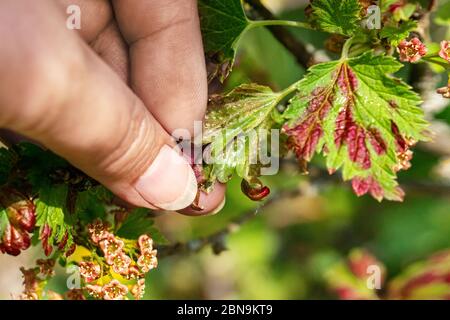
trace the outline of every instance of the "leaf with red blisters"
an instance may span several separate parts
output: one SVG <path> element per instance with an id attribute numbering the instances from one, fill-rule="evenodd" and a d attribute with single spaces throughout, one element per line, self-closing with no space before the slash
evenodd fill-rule
<path id="1" fill-rule="evenodd" d="M 74 243 L 73 236 L 73 227 L 67 223 L 65 216 L 67 197 L 68 191 L 68 187 L 64 185 L 59 185 L 52 187 L 44 187 L 40 189 L 40 192 L 36 207 L 37 217 L 37 224 L 40 228 L 39 238 L 45 253 L 48 257 L 52 252 L 54 246 L 61 251 L 65 252 L 66 254 L 71 251 Z"/>
<path id="2" fill-rule="evenodd" d="M 22 250 L 26 250 L 31 245 L 30 234 L 34 229 L 36 220 L 35 207 L 32 201 L 16 190 L 8 187 L 4 187 L 0 189 L 0 251 L 15 256 L 19 255 Z"/>

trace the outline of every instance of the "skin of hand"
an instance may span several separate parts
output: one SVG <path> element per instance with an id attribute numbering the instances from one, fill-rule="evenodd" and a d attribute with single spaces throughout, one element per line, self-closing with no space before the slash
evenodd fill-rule
<path id="1" fill-rule="evenodd" d="M 169 133 L 180 128 L 189 130 L 193 134 L 194 121 L 203 120 L 207 99 L 207 87 L 205 65 L 196 0 L 39 0 L 1 0 L 0 5 L 0 38 L 2 42 L 0 53 L 0 127 L 32 139 L 60 155 L 107 187 L 119 197 L 135 206 L 177 211 L 190 215 L 200 215 L 217 211 L 224 203 L 224 185 L 216 185 L 212 193 L 200 195 L 199 205 L 205 209 L 197 212 L 189 208 L 197 193 L 197 185 L 193 171 L 187 160 L 176 150 L 174 141 Z M 81 30 L 71 30 L 66 27 L 68 5 L 78 5 L 81 10 Z"/>

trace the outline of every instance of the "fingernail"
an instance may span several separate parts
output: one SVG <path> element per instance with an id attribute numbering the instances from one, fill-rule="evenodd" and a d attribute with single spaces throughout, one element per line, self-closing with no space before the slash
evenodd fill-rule
<path id="1" fill-rule="evenodd" d="M 194 173 L 188 161 L 175 150 L 166 145 L 161 148 L 159 153 L 151 165 L 135 184 L 135 188 L 145 200 L 157 207 L 166 210 L 180 210 L 190 205 L 195 199 L 197 192 L 197 181 Z"/>
<path id="2" fill-rule="evenodd" d="M 210 216 L 214 215 L 220 212 L 224 207 L 226 203 L 226 199 L 224 196 L 224 198 L 220 204 L 210 213 L 207 215 Z"/>

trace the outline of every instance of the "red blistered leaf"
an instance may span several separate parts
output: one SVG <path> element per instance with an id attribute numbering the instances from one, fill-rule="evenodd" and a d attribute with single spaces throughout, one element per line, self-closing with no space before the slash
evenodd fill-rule
<path id="1" fill-rule="evenodd" d="M 414 142 L 406 139 L 400 134 L 398 127 L 393 121 L 391 124 L 391 129 L 395 137 L 396 147 L 396 154 L 399 161 L 398 162 L 394 169 L 396 172 L 402 170 L 408 170 L 411 166 L 410 160 L 411 162 L 414 153 L 410 149 L 411 146 L 414 145 Z"/>
<path id="2" fill-rule="evenodd" d="M 450 251 L 447 250 L 434 255 L 426 261 L 418 262 L 412 265 L 396 278 L 391 281 L 388 292 L 390 299 L 446 299 L 450 299 Z"/>
<path id="3" fill-rule="evenodd" d="M 350 159 L 354 162 L 360 164 L 363 169 L 367 169 L 371 167 L 370 153 L 366 145 L 366 133 L 364 129 L 358 125 L 357 125 L 352 116 L 351 108 L 348 106 L 341 111 L 336 119 L 335 140 L 336 145 L 339 149 L 345 143 L 348 147 L 348 154 Z"/>
<path id="4" fill-rule="evenodd" d="M 344 180 L 352 180 L 353 188 L 358 195 L 369 193 L 378 200 L 384 198 L 400 201 L 403 197 L 403 192 L 398 186 L 396 179 L 396 172 L 401 169 L 408 169 L 412 154 L 409 149 L 415 141 L 427 139 L 426 132 L 427 123 L 423 118 L 423 113 L 418 106 L 420 99 L 410 88 L 399 80 L 393 78 L 392 74 L 402 66 L 391 57 L 377 56 L 370 52 L 347 60 L 320 64 L 312 67 L 306 76 L 298 85 L 298 94 L 294 97 L 285 113 L 288 122 L 283 129 L 289 137 L 289 146 L 299 158 L 309 161 L 315 151 L 324 153 L 328 170 L 332 173 L 341 168 Z"/>
<path id="5" fill-rule="evenodd" d="M 69 233 L 66 231 L 64 234 L 63 238 L 61 240 L 58 244 L 58 248 L 59 250 L 63 250 L 66 247 L 68 239 Z"/>
<path id="6" fill-rule="evenodd" d="M 2 253 L 6 253 L 10 255 L 16 256 L 20 254 L 22 250 L 26 250 L 31 244 L 30 238 L 27 232 L 20 230 L 15 229 L 11 224 L 7 225 L 3 235 L 1 244 L 0 245 L 0 250 Z"/>
<path id="7" fill-rule="evenodd" d="M 397 125 L 393 122 L 391 122 L 391 129 L 394 135 L 396 143 L 397 150 L 398 152 L 402 152 L 406 151 L 408 147 L 406 141 L 400 133 Z"/>
<path id="8" fill-rule="evenodd" d="M 352 186 L 355 193 L 359 196 L 365 195 L 365 194 L 369 193 L 376 199 L 380 201 L 383 197 L 383 190 L 377 181 L 376 181 L 371 177 L 363 178 L 357 177 L 352 180 Z"/>
<path id="9" fill-rule="evenodd" d="M 72 255 L 75 251 L 77 247 L 75 243 L 73 243 L 68 249 L 65 254 L 66 257 L 68 257 Z"/>
<path id="10" fill-rule="evenodd" d="M 386 143 L 382 137 L 380 131 L 375 128 L 370 128 L 368 132 L 370 142 L 377 155 L 382 155 L 386 153 L 387 147 Z"/>
<path id="11" fill-rule="evenodd" d="M 31 244 L 29 233 L 34 230 L 36 219 L 35 207 L 33 202 L 15 189 L 5 187 L 0 190 L 0 209 L 4 209 L 0 214 L 6 215 L 7 222 L 4 227 L 2 238 L 0 240 L 0 251 L 15 256 L 19 255 L 22 250 L 26 250 Z"/>
<path id="12" fill-rule="evenodd" d="M 53 247 L 52 246 L 49 242 L 49 239 L 52 231 L 49 225 L 47 224 L 46 224 L 42 227 L 41 232 L 39 238 L 41 240 L 43 249 L 46 256 L 50 256 L 51 252 L 53 251 Z"/>
<path id="13" fill-rule="evenodd" d="M 383 199 L 384 194 L 384 190 L 380 185 L 373 177 L 369 176 L 370 177 L 364 178 L 356 177 L 352 179 L 352 187 L 355 193 L 359 196 L 366 195 L 364 194 L 370 193 L 373 197 L 379 201 Z M 394 195 L 395 195 L 395 200 L 402 201 L 404 197 L 404 191 L 400 187 L 396 187 Z"/>

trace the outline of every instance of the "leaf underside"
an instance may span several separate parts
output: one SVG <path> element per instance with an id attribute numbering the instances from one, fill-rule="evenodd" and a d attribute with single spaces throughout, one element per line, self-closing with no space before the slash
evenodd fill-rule
<path id="1" fill-rule="evenodd" d="M 268 87 L 252 84 L 246 84 L 238 87 L 225 95 L 216 95 L 211 97 L 206 115 L 203 136 L 203 144 L 207 145 L 206 152 L 211 164 L 204 166 L 203 172 L 206 189 L 212 186 L 213 182 L 217 180 L 223 183 L 228 182 L 234 173 L 244 179 L 249 180 L 259 175 L 260 165 L 252 161 L 252 151 L 260 149 L 260 145 L 267 142 L 269 130 L 275 126 L 271 115 L 279 100 L 280 94 L 274 92 Z"/>

